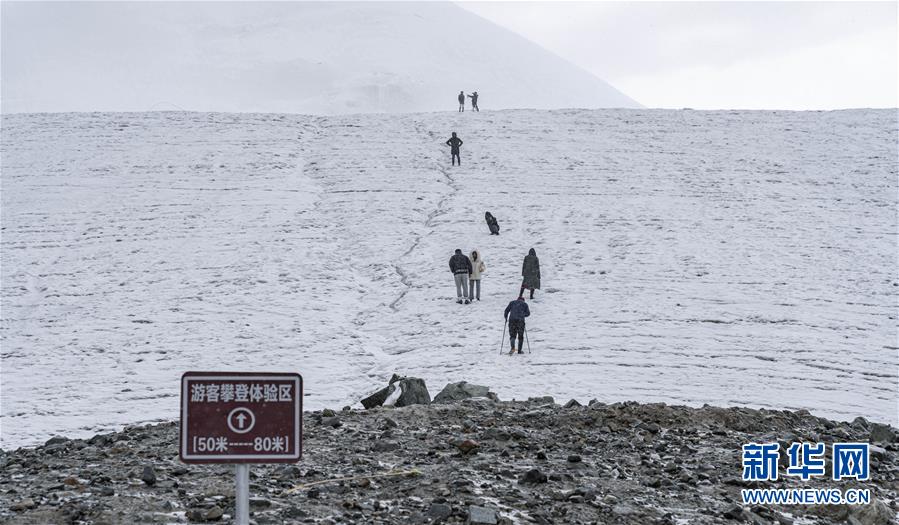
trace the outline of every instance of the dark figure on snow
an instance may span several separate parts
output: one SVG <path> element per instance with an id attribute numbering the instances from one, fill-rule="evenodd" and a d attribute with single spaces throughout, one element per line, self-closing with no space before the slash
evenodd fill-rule
<path id="1" fill-rule="evenodd" d="M 452 137 L 445 142 L 451 147 L 451 161 L 454 166 L 458 161 L 458 165 L 461 166 L 460 151 L 460 147 L 463 143 L 463 141 L 457 137 L 456 132 L 452 132 Z"/>
<path id="2" fill-rule="evenodd" d="M 454 254 L 449 261 L 449 267 L 454 276 L 457 294 L 457 303 L 462 304 L 464 295 L 464 304 L 470 304 L 469 295 L 469 276 L 472 272 L 472 265 L 470 259 L 462 253 L 461 249 L 456 249 Z"/>
<path id="3" fill-rule="evenodd" d="M 489 211 L 485 213 L 485 219 L 489 229 L 491 235 L 499 235 L 499 226 L 497 220 Z"/>
<path id="4" fill-rule="evenodd" d="M 479 111 L 478 104 L 478 95 L 477 91 L 475 91 L 470 95 L 467 97 L 471 98 L 472 110 L 477 111 Z"/>
<path id="5" fill-rule="evenodd" d="M 525 318 L 531 314 L 523 296 L 519 296 L 516 300 L 510 302 L 504 312 L 504 316 L 508 321 L 511 346 L 510 355 L 516 352 L 515 340 L 517 335 L 518 341 L 517 353 L 523 353 L 523 349 L 525 326 Z"/>
<path id="6" fill-rule="evenodd" d="M 465 96 L 464 91 L 460 91 L 460 92 L 457 98 L 459 103 L 459 112 L 464 112 L 465 98 Z"/>
<path id="7" fill-rule="evenodd" d="M 534 248 L 531 248 L 527 256 L 524 258 L 522 270 L 523 281 L 519 295 L 523 295 L 525 289 L 530 289 L 530 299 L 534 299 L 534 289 L 540 289 L 540 272 L 539 261 Z"/>

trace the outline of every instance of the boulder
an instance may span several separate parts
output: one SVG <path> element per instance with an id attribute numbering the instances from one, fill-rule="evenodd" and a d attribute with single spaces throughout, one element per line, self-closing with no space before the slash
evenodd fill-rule
<path id="1" fill-rule="evenodd" d="M 222 508 L 218 506 L 214 506 L 205 512 L 204 517 L 205 521 L 216 521 L 222 518 L 224 514 L 224 512 Z"/>
<path id="2" fill-rule="evenodd" d="M 639 514 L 639 510 L 633 506 L 623 503 L 612 506 L 611 513 L 619 517 L 625 517 L 634 515 Z"/>
<path id="3" fill-rule="evenodd" d="M 187 510 L 185 516 L 189 522 L 204 522 L 217 521 L 223 517 L 224 513 L 223 509 L 217 506 L 214 506 L 209 509 L 193 508 Z"/>
<path id="4" fill-rule="evenodd" d="M 335 416 L 331 417 L 323 417 L 321 421 L 321 425 L 334 428 L 340 427 L 342 424 L 339 417 Z"/>
<path id="5" fill-rule="evenodd" d="M 575 399 L 570 399 L 564 406 L 565 409 L 581 407 L 582 405 Z"/>
<path id="6" fill-rule="evenodd" d="M 874 423 L 871 428 L 870 439 L 871 442 L 877 442 L 889 444 L 896 441 L 897 437 L 895 432 L 889 425 Z"/>
<path id="7" fill-rule="evenodd" d="M 471 440 L 465 440 L 457 445 L 457 447 L 463 455 L 476 453 L 480 447 L 479 444 Z"/>
<path id="8" fill-rule="evenodd" d="M 426 515 L 430 523 L 439 523 L 449 518 L 452 514 L 452 508 L 450 505 L 439 503 L 433 503 L 429 509 Z"/>
<path id="9" fill-rule="evenodd" d="M 469 525 L 497 525 L 496 511 L 485 507 L 475 506 L 473 505 L 469 507 L 468 522 Z"/>
<path id="10" fill-rule="evenodd" d="M 152 466 L 148 466 L 150 465 L 144 467 L 140 478 L 146 485 L 151 487 L 155 485 L 157 481 L 156 473 Z"/>
<path id="11" fill-rule="evenodd" d="M 10 509 L 17 512 L 26 510 L 31 509 L 36 507 L 36 504 L 34 500 L 30 498 L 26 498 L 11 505 Z"/>
<path id="12" fill-rule="evenodd" d="M 739 505 L 732 506 L 722 514 L 723 517 L 730 520 L 741 521 L 748 521 L 749 519 L 747 511 Z"/>
<path id="13" fill-rule="evenodd" d="M 383 405 L 383 404 L 394 389 L 392 385 L 390 385 L 361 400 L 361 402 L 365 409 L 371 409 Z"/>
<path id="14" fill-rule="evenodd" d="M 518 479 L 519 484 L 533 484 L 546 483 L 548 479 L 546 475 L 538 469 L 531 469 Z"/>
<path id="15" fill-rule="evenodd" d="M 49 439 L 45 442 L 45 446 L 49 446 L 67 443 L 69 439 L 62 436 L 54 436 Z"/>
<path id="16" fill-rule="evenodd" d="M 380 439 L 372 443 L 371 450 L 375 452 L 388 452 L 396 450 L 399 448 L 399 444 L 388 440 Z"/>
<path id="17" fill-rule="evenodd" d="M 435 403 L 449 403 L 465 399 L 474 398 L 488 398 L 498 402 L 498 398 L 495 393 L 490 392 L 488 387 L 484 386 L 471 384 L 464 381 L 453 383 L 447 384 L 440 393 L 436 395 L 433 401 Z"/>
<path id="18" fill-rule="evenodd" d="M 402 389 L 402 393 L 395 402 L 395 406 L 400 407 L 418 404 L 422 404 L 426 405 L 431 403 L 431 397 L 423 380 L 419 378 L 404 378 L 397 383 Z"/>
<path id="19" fill-rule="evenodd" d="M 874 499 L 869 505 L 851 506 L 849 511 L 848 522 L 852 525 L 889 525 L 894 523 L 895 513 L 891 510 L 889 506 L 879 499 Z"/>
<path id="20" fill-rule="evenodd" d="M 370 409 L 379 406 L 393 406 L 400 407 L 418 404 L 430 404 L 431 398 L 424 381 L 419 378 L 398 377 L 395 373 L 388 386 L 361 400 L 361 402 L 366 409 Z"/>

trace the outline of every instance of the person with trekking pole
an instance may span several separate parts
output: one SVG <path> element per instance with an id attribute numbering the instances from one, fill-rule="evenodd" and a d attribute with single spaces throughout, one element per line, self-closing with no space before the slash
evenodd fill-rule
<path id="1" fill-rule="evenodd" d="M 530 355 L 531 351 L 529 343 L 529 339 L 527 333 L 526 327 L 524 327 L 525 342 L 526 342 L 528 348 L 528 352 Z"/>
<path id="2" fill-rule="evenodd" d="M 518 344 L 517 353 L 523 354 L 525 323 L 525 318 L 531 314 L 523 296 L 519 296 L 516 300 L 511 301 L 506 308 L 504 312 L 504 317 L 508 323 L 510 336 L 511 348 L 510 355 L 516 354 L 515 340 L 517 336 Z"/>

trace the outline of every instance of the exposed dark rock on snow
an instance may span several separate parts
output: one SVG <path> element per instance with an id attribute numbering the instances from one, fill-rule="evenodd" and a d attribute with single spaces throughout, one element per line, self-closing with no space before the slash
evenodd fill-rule
<path id="1" fill-rule="evenodd" d="M 432 401 L 424 380 L 417 378 L 411 378 L 401 377 L 395 374 L 389 382 L 388 386 L 369 396 L 361 400 L 362 405 L 367 409 L 373 408 L 387 404 L 391 406 L 400 407 L 408 406 L 418 404 L 428 404 Z"/>
<path id="2" fill-rule="evenodd" d="M 447 384 L 442 391 L 435 396 L 433 402 L 436 403 L 445 403 L 463 400 L 473 398 L 488 398 L 498 402 L 498 398 L 495 393 L 490 392 L 488 387 L 484 386 L 471 384 L 464 381 Z"/>
<path id="3" fill-rule="evenodd" d="M 740 446 L 751 441 L 867 441 L 877 427 L 866 422 L 839 423 L 799 412 L 626 403 L 558 406 L 544 398 L 523 402 L 497 402 L 482 397 L 453 403 L 306 413 L 304 460 L 299 464 L 251 467 L 251 513 L 255 523 L 386 524 L 463 523 L 508 525 L 512 523 L 602 524 L 841 524 L 888 525 L 899 510 L 899 448 L 893 428 L 877 430 L 881 448 L 872 458 L 871 482 L 848 485 L 822 478 L 803 483 L 787 476 L 769 484 L 751 485 L 740 480 Z M 54 439 L 39 448 L 0 452 L 0 522 L 16 524 L 221 522 L 229 519 L 234 507 L 234 474 L 231 465 L 183 465 L 177 457 L 178 425 L 174 423 L 131 428 L 85 440 Z M 743 506 L 739 490 L 751 486 L 783 488 L 869 487 L 877 500 L 868 506 Z M 339 425 L 325 423 L 339 417 Z"/>

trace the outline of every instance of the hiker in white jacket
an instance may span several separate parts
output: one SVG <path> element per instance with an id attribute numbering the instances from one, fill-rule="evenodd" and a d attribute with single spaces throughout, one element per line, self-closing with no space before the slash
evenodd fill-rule
<path id="1" fill-rule="evenodd" d="M 481 281 L 481 274 L 486 272 L 486 266 L 477 250 L 471 252 L 470 260 L 473 269 L 469 275 L 469 284 L 470 290 L 468 295 L 471 301 L 477 300 L 480 301 Z"/>

